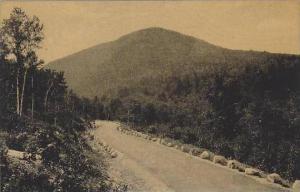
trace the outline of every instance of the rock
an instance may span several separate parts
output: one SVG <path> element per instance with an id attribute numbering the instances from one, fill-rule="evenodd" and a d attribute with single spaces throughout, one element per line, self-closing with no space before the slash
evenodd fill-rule
<path id="1" fill-rule="evenodd" d="M 160 142 L 161 144 L 166 145 L 167 145 L 167 142 L 163 139 L 161 139 Z"/>
<path id="2" fill-rule="evenodd" d="M 168 142 L 170 143 L 167 143 L 168 148 L 169 147 L 173 147 L 174 145 L 175 144 Z"/>
<path id="3" fill-rule="evenodd" d="M 260 171 L 256 169 L 252 168 L 246 168 L 245 170 L 245 174 L 255 176 L 260 176 Z"/>
<path id="4" fill-rule="evenodd" d="M 112 152 L 112 148 L 108 146 L 106 149 L 107 152 Z"/>
<path id="5" fill-rule="evenodd" d="M 224 156 L 216 155 L 215 157 L 214 155 L 213 162 L 216 164 L 220 164 L 224 166 L 227 165 L 227 160 Z"/>
<path id="6" fill-rule="evenodd" d="M 116 158 L 118 156 L 117 152 L 112 152 L 111 154 L 111 158 Z"/>
<path id="7" fill-rule="evenodd" d="M 276 173 L 272 173 L 272 174 L 267 175 L 267 181 L 268 181 L 272 183 L 276 183 L 281 185 L 285 187 L 290 187 L 289 182 L 283 179 L 282 179 L 280 175 Z"/>
<path id="8" fill-rule="evenodd" d="M 90 135 L 90 140 L 94 140 L 95 139 L 94 135 Z"/>
<path id="9" fill-rule="evenodd" d="M 157 138 L 152 138 L 151 140 L 154 142 L 158 141 L 157 140 Z"/>
<path id="10" fill-rule="evenodd" d="M 241 172 L 245 172 L 245 167 L 246 169 L 245 165 L 244 165 L 236 160 L 229 160 L 227 163 L 227 167 L 231 168 L 232 169 L 236 169 Z"/>
<path id="11" fill-rule="evenodd" d="M 296 180 L 293 185 L 292 187 L 294 192 L 299 191 L 300 191 L 300 180 Z"/>
<path id="12" fill-rule="evenodd" d="M 280 179 L 281 181 L 282 179 L 279 174 L 275 173 L 274 173 L 267 175 L 267 180 L 272 183 L 279 183 Z"/>
<path id="13" fill-rule="evenodd" d="M 27 156 L 26 155 L 25 153 L 21 151 L 11 150 L 9 149 L 7 152 L 7 156 L 19 159 L 23 159 Z"/>
<path id="14" fill-rule="evenodd" d="M 242 164 L 236 160 L 228 160 L 227 164 L 227 168 L 228 167 L 232 169 L 238 169 L 243 166 L 242 165 Z"/>
<path id="15" fill-rule="evenodd" d="M 201 153 L 200 157 L 201 159 L 205 159 L 209 160 L 210 158 L 210 153 L 207 151 L 205 151 Z"/>
<path id="16" fill-rule="evenodd" d="M 189 153 L 195 156 L 197 156 L 201 155 L 201 154 L 204 150 L 205 149 L 197 148 L 193 148 L 189 150 L 191 151 Z"/>
<path id="17" fill-rule="evenodd" d="M 181 147 L 181 151 L 187 153 L 189 153 L 190 150 L 187 146 L 183 145 Z"/>

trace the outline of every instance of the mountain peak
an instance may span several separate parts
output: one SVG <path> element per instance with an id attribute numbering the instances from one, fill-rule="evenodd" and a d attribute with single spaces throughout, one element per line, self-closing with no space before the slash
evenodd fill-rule
<path id="1" fill-rule="evenodd" d="M 130 33 L 119 38 L 118 41 L 133 42 L 143 43 L 144 42 L 153 43 L 157 42 L 166 43 L 174 43 L 181 44 L 179 43 L 188 44 L 200 43 L 205 48 L 214 48 L 218 47 L 218 46 L 211 44 L 203 40 L 187 35 L 180 33 L 176 31 L 160 27 L 150 27 L 144 29 L 138 30 Z"/>

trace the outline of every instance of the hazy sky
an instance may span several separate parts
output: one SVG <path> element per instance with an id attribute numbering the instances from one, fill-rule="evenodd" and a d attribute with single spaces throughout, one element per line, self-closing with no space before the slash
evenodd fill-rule
<path id="1" fill-rule="evenodd" d="M 30 15 L 34 15 L 38 16 L 45 27 L 45 39 L 43 43 L 43 49 L 39 52 L 42 59 L 47 62 L 70 54 L 97 44 L 108 41 L 114 40 L 123 35 L 133 31 L 153 26 L 166 28 L 190 35 L 224 47 L 233 49 L 256 50 L 263 50 L 271 52 L 294 53 L 300 54 L 300 1 L 235 1 L 177 1 L 173 2 L 167 1 L 145 1 L 141 2 L 128 1 L 114 2 L 102 1 L 92 1 L 88 2 L 78 1 L 73 2 L 71 1 L 60 2 L 48 1 L 41 2 L 37 1 L 23 2 L 14 1 L 8 2 L 0 2 L 0 16 L 1 20 L 8 17 L 11 10 L 15 6 L 23 8 Z"/>

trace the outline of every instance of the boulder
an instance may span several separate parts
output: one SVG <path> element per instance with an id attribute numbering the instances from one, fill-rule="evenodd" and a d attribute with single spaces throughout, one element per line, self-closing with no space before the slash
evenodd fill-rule
<path id="1" fill-rule="evenodd" d="M 90 135 L 90 140 L 94 140 L 95 139 L 94 135 Z"/>
<path id="2" fill-rule="evenodd" d="M 184 145 L 181 146 L 181 151 L 187 153 L 189 153 L 190 150 L 188 146 Z"/>
<path id="3" fill-rule="evenodd" d="M 108 146 L 106 149 L 107 152 L 112 152 L 112 148 Z"/>
<path id="4" fill-rule="evenodd" d="M 235 160 L 228 160 L 227 165 L 228 168 L 233 169 L 237 169 L 238 165 L 239 162 Z"/>
<path id="5" fill-rule="evenodd" d="M 26 156 L 26 154 L 24 152 L 20 151 L 13 150 L 9 149 L 7 152 L 7 156 L 14 158 L 20 159 L 21 160 L 25 158 Z"/>
<path id="6" fill-rule="evenodd" d="M 170 142 L 168 143 L 167 144 L 168 147 L 173 147 L 174 145 L 174 144 Z"/>
<path id="7" fill-rule="evenodd" d="M 154 142 L 158 141 L 157 140 L 157 138 L 152 138 L 151 140 Z"/>
<path id="8" fill-rule="evenodd" d="M 245 174 L 255 176 L 260 176 L 260 171 L 258 169 L 250 168 L 246 168 L 245 170 Z"/>
<path id="9" fill-rule="evenodd" d="M 116 158 L 118 156 L 117 152 L 112 152 L 111 154 L 111 158 Z"/>
<path id="10" fill-rule="evenodd" d="M 300 180 L 296 180 L 293 185 L 292 187 L 294 192 L 299 191 L 300 191 Z"/>
<path id="11" fill-rule="evenodd" d="M 209 160 L 210 158 L 210 153 L 207 151 L 205 151 L 201 153 L 200 158 Z"/>
<path id="12" fill-rule="evenodd" d="M 195 155 L 193 156 L 197 156 L 201 155 L 201 154 L 204 150 L 205 149 L 197 148 L 193 148 L 191 149 L 190 150 L 190 154 Z"/>
<path id="13" fill-rule="evenodd" d="M 227 165 L 227 160 L 224 156 L 216 155 L 215 157 L 214 155 L 213 162 L 216 164 L 220 164 L 224 166 Z"/>
<path id="14" fill-rule="evenodd" d="M 141 134 L 141 137 L 145 139 L 146 139 L 147 135 L 143 134 Z"/>
<path id="15" fill-rule="evenodd" d="M 166 145 L 167 145 L 168 141 L 167 143 L 164 139 L 161 139 L 160 142 L 161 144 Z"/>
<path id="16" fill-rule="evenodd" d="M 245 172 L 245 170 L 246 166 L 236 160 L 229 160 L 227 163 L 227 167 L 231 168 L 232 169 L 236 169 L 241 172 Z"/>
<path id="17" fill-rule="evenodd" d="M 274 173 L 267 175 L 267 180 L 272 183 L 279 183 L 282 179 L 279 174 L 275 173 Z"/>
<path id="18" fill-rule="evenodd" d="M 290 187 L 289 182 L 283 179 L 282 179 L 280 175 L 276 173 L 272 173 L 272 174 L 267 175 L 267 181 L 271 182 L 272 183 L 276 183 L 281 185 L 285 187 Z"/>

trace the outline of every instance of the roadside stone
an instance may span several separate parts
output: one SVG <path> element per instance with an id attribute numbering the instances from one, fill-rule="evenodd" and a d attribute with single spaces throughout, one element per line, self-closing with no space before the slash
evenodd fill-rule
<path id="1" fill-rule="evenodd" d="M 152 138 L 151 140 L 154 142 L 158 141 L 157 140 L 157 138 Z"/>
<path id="2" fill-rule="evenodd" d="M 300 180 L 296 180 L 293 185 L 292 188 L 294 192 L 299 191 L 300 191 Z"/>
<path id="3" fill-rule="evenodd" d="M 208 151 L 205 151 L 201 153 L 200 158 L 203 159 L 209 160 L 210 159 L 210 155 Z"/>
<path id="4" fill-rule="evenodd" d="M 238 165 L 239 162 L 235 160 L 228 160 L 227 165 L 228 168 L 233 169 L 237 169 Z"/>
<path id="5" fill-rule="evenodd" d="M 281 179 L 282 181 L 282 179 L 279 174 L 275 173 L 271 173 L 273 174 L 269 174 L 267 177 L 267 180 L 272 183 L 278 183 Z"/>
<path id="6" fill-rule="evenodd" d="M 94 140 L 95 139 L 94 135 L 90 135 L 90 140 Z"/>
<path id="7" fill-rule="evenodd" d="M 271 173 L 273 174 L 269 174 L 267 177 L 267 181 L 271 182 L 272 183 L 276 183 L 281 185 L 285 187 L 290 187 L 290 185 L 287 180 L 282 179 L 280 175 L 276 173 Z"/>
<path id="8" fill-rule="evenodd" d="M 190 153 L 188 152 L 190 151 L 188 147 L 184 145 L 181 146 L 181 151 L 186 153 Z"/>
<path id="9" fill-rule="evenodd" d="M 174 145 L 175 144 L 168 142 L 170 143 L 167 143 L 168 148 L 169 147 L 173 147 Z"/>
<path id="10" fill-rule="evenodd" d="M 255 176 L 260 176 L 260 171 L 256 169 L 252 168 L 246 168 L 245 170 L 245 174 Z"/>
<path id="11" fill-rule="evenodd" d="M 167 145 L 167 142 L 163 139 L 161 139 L 160 142 L 161 144 L 166 145 Z"/>
<path id="12" fill-rule="evenodd" d="M 197 156 L 201 155 L 201 154 L 204 150 L 205 149 L 197 148 L 193 148 L 189 150 L 191 151 L 189 153 L 195 156 Z"/>
<path id="13" fill-rule="evenodd" d="M 216 155 L 215 157 L 214 155 L 213 162 L 216 164 L 220 164 L 224 166 L 227 165 L 227 159 L 223 156 Z"/>
<path id="14" fill-rule="evenodd" d="M 112 152 L 111 155 L 112 158 L 116 158 L 118 156 L 117 152 Z"/>

